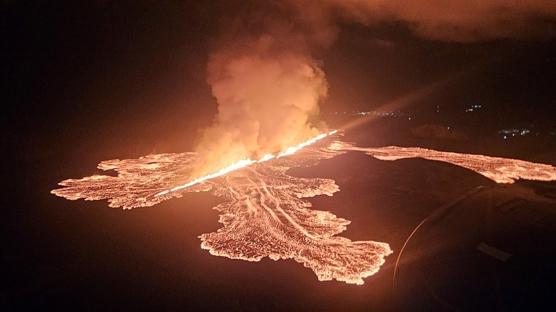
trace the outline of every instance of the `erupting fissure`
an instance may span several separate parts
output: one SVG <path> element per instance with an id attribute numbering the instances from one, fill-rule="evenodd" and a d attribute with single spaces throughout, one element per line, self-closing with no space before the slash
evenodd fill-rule
<path id="1" fill-rule="evenodd" d="M 266 154 L 258 160 L 246 159 L 241 160 L 232 164 L 213 173 L 199 177 L 189 182 L 155 194 L 156 197 L 168 194 L 168 193 L 184 189 L 213 178 L 219 177 L 231 172 L 251 165 L 255 163 L 261 163 L 275 158 L 279 158 L 293 154 L 298 151 L 325 138 L 326 137 L 337 133 L 337 130 L 333 130 L 329 132 L 320 134 L 299 144 L 289 148 L 284 151 L 279 153 L 276 155 L 270 154 Z"/>
<path id="2" fill-rule="evenodd" d="M 117 171 L 117 176 L 95 175 L 78 179 L 70 179 L 60 182 L 61 188 L 53 190 L 53 194 L 72 200 L 80 199 L 91 200 L 108 199 L 110 207 L 121 207 L 125 209 L 152 206 L 187 192 L 209 191 L 223 200 L 215 209 L 219 211 L 223 227 L 215 232 L 200 235 L 201 246 L 213 255 L 249 261 L 259 261 L 266 257 L 273 260 L 292 259 L 313 270 L 319 280 L 335 280 L 353 284 L 363 284 L 363 279 L 377 272 L 385 261 L 385 257 L 392 253 L 389 244 L 375 241 L 354 241 L 337 235 L 345 230 L 350 221 L 336 216 L 330 212 L 313 209 L 307 198 L 322 195 L 331 196 L 340 190 L 334 180 L 322 178 L 299 178 L 286 173 L 291 168 L 313 166 L 322 160 L 330 159 L 348 152 L 362 152 L 381 160 L 393 160 L 418 157 L 450 163 L 470 169 L 498 183 L 511 183 L 517 179 L 541 180 L 545 181 L 556 180 L 556 167 L 519 160 L 479 155 L 452 153 L 419 148 L 394 147 L 360 148 L 344 142 L 324 138 L 333 136 L 337 131 L 331 131 L 317 136 L 277 154 L 268 154 L 257 160 L 243 160 L 206 176 L 196 178 L 185 184 L 181 184 L 184 178 L 191 175 L 198 163 L 198 153 L 187 153 L 150 155 L 134 159 L 104 161 L 99 164 L 98 169 Z"/>

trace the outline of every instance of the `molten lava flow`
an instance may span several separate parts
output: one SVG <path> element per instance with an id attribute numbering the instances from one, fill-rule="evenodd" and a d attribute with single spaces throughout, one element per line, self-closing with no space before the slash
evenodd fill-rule
<path id="1" fill-rule="evenodd" d="M 116 170 L 118 176 L 96 175 L 79 179 L 70 179 L 60 182 L 61 188 L 53 190 L 53 194 L 72 200 L 80 199 L 91 200 L 108 199 L 110 207 L 122 207 L 126 209 L 151 206 L 174 197 L 181 197 L 184 192 L 210 191 L 224 201 L 214 208 L 220 212 L 220 222 L 224 225 L 218 231 L 201 235 L 201 247 L 214 255 L 250 261 L 258 261 L 265 257 L 275 260 L 282 259 L 292 259 L 313 270 L 320 280 L 336 280 L 354 284 L 362 284 L 364 278 L 376 273 L 392 251 L 387 243 L 371 241 L 353 241 L 336 235 L 344 231 L 350 222 L 326 211 L 314 210 L 306 198 L 322 195 L 331 196 L 340 189 L 332 179 L 294 177 L 287 174 L 288 169 L 315 165 L 321 160 L 333 158 L 349 151 L 361 151 L 378 159 L 387 160 L 415 157 L 447 162 L 470 169 L 499 183 L 512 183 L 515 179 L 556 180 L 556 167 L 511 159 L 486 156 L 443 152 L 419 148 L 388 147 L 374 148 L 359 148 L 340 141 L 331 142 L 323 139 L 336 133 L 332 131 L 309 140 L 276 155 L 268 154 L 257 160 L 244 160 L 206 176 L 183 182 L 184 177 L 190 176 L 198 163 L 197 154 L 191 153 L 150 155 L 136 159 L 102 161 L 97 168 L 104 170 Z"/>
<path id="2" fill-rule="evenodd" d="M 277 157 L 278 158 L 285 156 L 291 155 L 304 148 L 315 143 L 320 140 L 330 135 L 337 133 L 337 130 L 333 130 L 328 133 L 324 133 L 317 136 L 302 143 L 295 146 L 289 148 L 285 151 L 278 154 Z"/>
<path id="3" fill-rule="evenodd" d="M 171 189 L 160 192 L 154 195 L 159 196 L 168 194 L 168 193 L 184 189 L 205 181 L 227 174 L 231 172 L 251 165 L 255 163 L 261 163 L 275 158 L 279 158 L 285 156 L 291 155 L 298 151 L 323 139 L 338 132 L 334 130 L 327 133 L 323 133 L 299 144 L 295 146 L 289 148 L 285 151 L 278 154 L 279 155 L 265 154 L 263 157 L 256 161 L 255 160 L 247 159 L 241 160 L 215 172 L 195 179 L 185 184 L 174 187 Z"/>
<path id="4" fill-rule="evenodd" d="M 195 179 L 185 184 L 174 187 L 171 189 L 160 192 L 154 195 L 157 197 L 163 195 L 176 191 L 184 189 L 200 183 L 205 181 L 211 179 L 221 176 L 233 171 L 243 168 L 257 162 L 250 159 L 244 159 L 246 160 L 241 160 L 214 173 L 203 176 Z"/>
<path id="5" fill-rule="evenodd" d="M 347 147 L 348 150 L 362 151 L 369 155 L 381 160 L 395 160 L 407 158 L 419 158 L 450 163 L 476 172 L 498 183 L 513 183 L 518 179 L 546 181 L 556 180 L 556 167 L 549 165 L 530 162 L 521 160 L 496 157 L 481 155 L 446 152 L 414 147 L 405 147 L 387 146 L 389 147 L 370 148 Z"/>
<path id="6" fill-rule="evenodd" d="M 173 197 L 180 197 L 183 192 L 209 191 L 225 200 L 214 208 L 220 212 L 220 221 L 224 226 L 216 232 L 201 235 L 202 247 L 214 255 L 256 262 L 267 256 L 272 259 L 293 259 L 314 271 L 319 280 L 335 280 L 362 285 L 363 279 L 378 271 L 386 256 L 392 253 L 388 244 L 374 241 L 353 241 L 335 235 L 344 231 L 350 222 L 326 211 L 313 210 L 305 198 L 321 195 L 331 196 L 340 189 L 333 180 L 317 178 L 297 178 L 285 173 L 292 167 L 311 166 L 324 159 L 332 158 L 345 152 L 326 148 L 318 148 L 315 143 L 337 132 L 333 131 L 318 136 L 276 155 L 266 155 L 257 161 L 249 160 L 234 164 L 215 173 L 182 184 L 178 182 L 193 171 L 197 155 L 192 153 L 151 155 L 136 159 L 104 161 L 98 167 L 103 170 L 117 170 L 118 176 L 97 175 L 80 179 L 71 179 L 60 182 L 63 188 L 52 190 L 53 194 L 73 200 L 81 198 L 88 200 L 108 199 L 110 207 L 121 207 L 128 209 L 153 205 Z"/>

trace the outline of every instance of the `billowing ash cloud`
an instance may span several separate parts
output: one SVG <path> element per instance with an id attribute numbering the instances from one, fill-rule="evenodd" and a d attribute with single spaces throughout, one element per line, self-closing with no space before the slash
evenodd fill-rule
<path id="1" fill-rule="evenodd" d="M 460 42 L 501 38 L 550 36 L 554 34 L 554 22 L 556 15 L 556 1 L 552 0 L 368 0 L 277 0 L 273 1 L 242 1 L 240 12 L 232 13 L 235 17 L 227 21 L 225 30 L 209 59 L 208 70 L 208 81 L 218 104 L 218 113 L 212 126 L 205 130 L 196 150 L 201 153 L 203 161 L 199 174 L 205 173 L 244 158 L 256 158 L 268 153 L 275 153 L 299 142 L 317 133 L 319 102 L 326 96 L 327 84 L 321 65 L 312 55 L 331 45 L 337 36 L 339 24 L 343 21 L 355 21 L 369 26 L 385 22 L 400 22 L 405 24 L 419 36 L 437 40 Z"/>

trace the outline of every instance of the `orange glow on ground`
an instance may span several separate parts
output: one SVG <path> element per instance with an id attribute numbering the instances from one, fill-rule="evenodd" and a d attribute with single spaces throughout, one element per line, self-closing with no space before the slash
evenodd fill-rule
<path id="1" fill-rule="evenodd" d="M 320 134 L 297 145 L 290 147 L 284 151 L 279 153 L 276 155 L 270 154 L 266 154 L 258 160 L 246 159 L 241 160 L 232 164 L 213 173 L 199 177 L 189 182 L 155 194 L 156 197 L 168 194 L 168 193 L 182 190 L 195 185 L 211 179 L 225 175 L 231 172 L 251 165 L 255 163 L 261 163 L 273 159 L 291 155 L 302 149 L 338 132 L 334 130 L 327 133 Z"/>
<path id="2" fill-rule="evenodd" d="M 430 160 L 450 163 L 473 171 L 484 176 L 497 183 L 505 183 L 510 184 L 519 179 L 543 181 L 551 181 L 556 180 L 556 167 L 546 164 L 535 163 L 522 160 L 497 157 L 483 155 L 459 153 L 440 151 L 416 147 L 407 147 L 387 146 L 389 147 L 369 148 L 350 147 L 349 150 L 366 152 L 368 155 L 381 160 L 390 161 L 409 158 L 421 158 Z"/>
<path id="3" fill-rule="evenodd" d="M 153 206 L 163 201 L 178 197 L 187 192 L 209 191 L 223 201 L 213 209 L 218 210 L 222 227 L 216 231 L 200 235 L 201 247 L 213 255 L 249 261 L 259 261 L 265 257 L 274 260 L 291 259 L 312 270 L 320 281 L 333 280 L 362 285 L 365 278 L 377 272 L 392 252 L 388 243 L 372 241 L 354 241 L 337 235 L 345 230 L 351 221 L 338 217 L 331 212 L 314 209 L 306 198 L 322 195 L 331 196 L 340 189 L 334 180 L 322 178 L 302 178 L 289 175 L 287 171 L 291 168 L 313 166 L 322 160 L 330 159 L 348 152 L 363 152 L 380 160 L 392 160 L 416 157 L 445 162 L 468 168 L 498 183 L 511 183 L 518 179 L 540 180 L 545 181 L 556 180 L 556 167 L 519 160 L 479 155 L 452 153 L 419 148 L 394 147 L 362 148 L 343 142 L 324 139 L 337 133 L 333 131 L 317 136 L 277 154 L 267 154 L 257 160 L 242 160 L 218 171 L 183 184 L 183 178 L 189 176 L 194 171 L 198 156 L 194 153 L 162 154 L 145 156 L 138 159 L 110 160 L 101 162 L 97 168 L 104 170 L 116 170 L 117 176 L 95 175 L 78 179 L 68 179 L 58 183 L 63 187 L 52 191 L 55 195 L 70 199 L 100 200 L 107 199 L 110 207 L 121 207 L 125 209 Z"/>

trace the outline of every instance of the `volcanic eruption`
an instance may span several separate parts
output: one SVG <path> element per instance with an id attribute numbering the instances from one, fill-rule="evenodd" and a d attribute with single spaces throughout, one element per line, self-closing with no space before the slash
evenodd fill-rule
<path id="1" fill-rule="evenodd" d="M 263 4 L 251 3 L 248 9 L 228 20 L 208 59 L 207 80 L 219 108 L 214 120 L 202 133 L 194 152 L 154 154 L 132 159 L 102 161 L 97 167 L 102 171 L 117 171 L 117 176 L 99 175 L 61 181 L 61 188 L 53 190 L 53 194 L 67 199 L 108 200 L 110 207 L 127 209 L 152 206 L 188 192 L 209 191 L 224 201 L 214 209 L 219 210 L 222 228 L 215 232 L 200 235 L 202 248 L 217 256 L 257 262 L 266 257 L 274 260 L 292 259 L 313 270 L 319 280 L 335 280 L 353 284 L 363 284 L 363 279 L 377 272 L 387 256 L 393 252 L 387 242 L 355 241 L 337 235 L 344 231 L 350 222 L 329 212 L 313 209 L 307 198 L 322 195 L 331 196 L 340 189 L 334 180 L 321 178 L 300 178 L 287 174 L 290 168 L 312 166 L 321 161 L 349 152 L 361 152 L 381 160 L 393 160 L 416 157 L 445 162 L 464 167 L 499 183 L 511 183 L 518 179 L 556 181 L 556 168 L 552 166 L 505 158 L 401 147 L 358 147 L 340 140 L 339 132 L 328 131 L 326 125 L 318 119 L 319 104 L 327 95 L 328 86 L 322 63 L 316 56 L 331 45 L 338 34 L 338 20 L 347 19 L 367 24 L 383 21 L 406 21 L 418 35 L 439 40 L 464 41 L 537 34 L 537 28 L 503 27 L 509 18 L 524 21 L 533 14 L 556 15 L 556 7 L 549 2 L 533 1 L 528 5 L 510 1 L 515 6 L 506 6 L 507 1 L 490 1 L 486 4 L 451 1 L 452 5 L 428 5 L 430 1 L 418 1 L 421 5 L 396 1 L 301 1 L 285 0 Z"/>
<path id="2" fill-rule="evenodd" d="M 79 179 L 70 179 L 60 182 L 61 188 L 53 190 L 53 194 L 69 199 L 102 200 L 107 198 L 110 207 L 127 209 L 152 206 L 174 197 L 181 197 L 184 192 L 209 191 L 225 201 L 214 208 L 220 212 L 220 222 L 224 226 L 216 232 L 201 235 L 201 247 L 214 255 L 250 261 L 260 261 L 264 256 L 274 260 L 293 259 L 314 271 L 320 281 L 335 280 L 361 285 L 364 278 L 376 273 L 392 251 L 387 243 L 371 241 L 353 241 L 336 235 L 344 231 L 351 221 L 340 218 L 329 212 L 311 209 L 311 204 L 304 199 L 320 195 L 331 196 L 340 189 L 332 179 L 312 178 L 299 178 L 286 174 L 289 168 L 312 166 L 322 160 L 336 157 L 349 151 L 360 151 L 382 160 L 393 160 L 412 157 L 418 157 L 447 162 L 470 169 L 499 183 L 512 183 L 515 179 L 544 180 L 556 180 L 556 167 L 517 160 L 477 155 L 450 153 L 417 148 L 388 147 L 380 148 L 358 148 L 351 144 L 333 139 L 338 137 L 335 130 L 315 137 L 275 156 L 254 160 L 245 160 L 201 178 L 192 177 L 199 155 L 195 153 L 161 154 L 144 156 L 138 159 L 112 160 L 101 162 L 97 168 L 104 170 L 116 170 L 118 176 L 96 175 Z"/>

